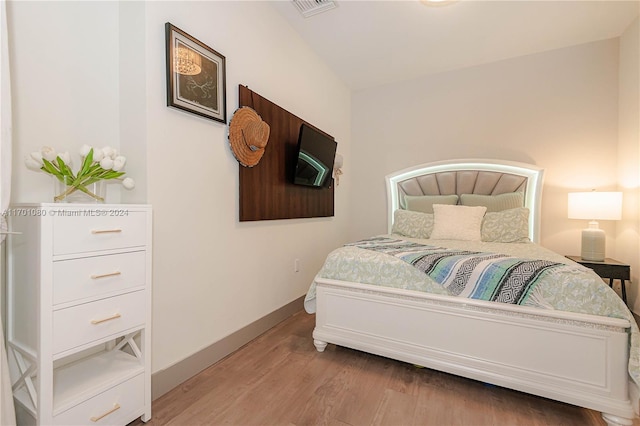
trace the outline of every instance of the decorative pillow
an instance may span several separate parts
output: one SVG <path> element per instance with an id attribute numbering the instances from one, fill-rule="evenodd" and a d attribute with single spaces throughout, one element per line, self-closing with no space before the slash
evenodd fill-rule
<path id="1" fill-rule="evenodd" d="M 486 211 L 486 207 L 482 206 L 469 207 L 471 206 L 445 205 L 436 204 L 433 206 L 434 212 L 434 227 L 430 239 L 437 239 L 463 240 L 472 241 L 477 241 L 481 240 L 481 225 L 483 217 Z"/>
<path id="2" fill-rule="evenodd" d="M 482 241 L 490 242 L 513 243 L 517 243 L 530 242 L 529 235 L 529 209 L 523 207 L 495 212 L 487 212 L 482 222 L 481 235 Z"/>
<path id="3" fill-rule="evenodd" d="M 433 214 L 397 209 L 394 213 L 394 220 L 392 228 L 392 233 L 402 235 L 413 238 L 417 238 L 428 239 L 433 229 Z"/>
<path id="4" fill-rule="evenodd" d="M 507 193 L 491 196 L 493 195 L 462 194 L 460 197 L 460 204 L 467 206 L 483 206 L 487 207 L 487 212 L 495 212 L 510 209 L 522 207 L 524 206 L 524 192 L 514 192 L 512 193 Z"/>
<path id="5" fill-rule="evenodd" d="M 458 201 L 458 196 L 454 194 L 455 195 L 441 195 L 405 196 L 405 206 L 406 210 L 416 211 L 426 213 L 433 213 L 433 204 L 456 205 Z"/>

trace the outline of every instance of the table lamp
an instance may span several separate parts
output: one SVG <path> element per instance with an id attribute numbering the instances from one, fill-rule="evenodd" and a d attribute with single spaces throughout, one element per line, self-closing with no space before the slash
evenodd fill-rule
<path id="1" fill-rule="evenodd" d="M 593 191 L 589 192 L 576 192 L 568 194 L 568 219 L 578 219 L 589 220 L 589 227 L 582 231 L 581 252 L 582 260 L 597 261 L 604 261 L 605 257 L 605 244 L 606 236 L 604 231 L 600 229 L 597 220 L 620 220 L 622 207 L 622 192 L 602 192 Z"/>

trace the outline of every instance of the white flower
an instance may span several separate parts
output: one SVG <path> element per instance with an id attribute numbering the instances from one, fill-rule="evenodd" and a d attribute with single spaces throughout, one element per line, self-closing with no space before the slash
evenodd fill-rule
<path id="1" fill-rule="evenodd" d="M 57 154 L 54 148 L 47 146 L 45 146 L 41 148 L 41 153 L 43 157 L 44 158 L 49 161 L 53 161 L 57 158 Z"/>
<path id="2" fill-rule="evenodd" d="M 79 152 L 82 157 L 86 157 L 89 153 L 92 148 L 92 147 L 86 144 L 84 144 L 80 149 L 80 151 Z"/>
<path id="3" fill-rule="evenodd" d="M 126 158 L 123 156 L 117 156 L 113 161 L 113 170 L 116 171 L 120 171 L 124 166 L 126 162 Z"/>
<path id="4" fill-rule="evenodd" d="M 125 173 L 124 168 L 127 161 L 125 156 L 119 155 L 118 150 L 108 146 L 100 149 L 84 144 L 79 151 L 81 158 L 79 169 L 75 173 L 72 169 L 73 158 L 68 151 L 58 152 L 53 147 L 43 146 L 40 150 L 25 154 L 25 165 L 29 170 L 42 172 L 71 183 L 64 192 L 55 196 L 53 200 L 58 201 L 70 194 L 79 191 L 99 201 L 104 201 L 104 199 L 92 193 L 88 187 L 91 183 L 102 180 L 119 180 L 125 189 L 132 189 L 136 186 L 133 179 L 124 177 Z"/>
<path id="5" fill-rule="evenodd" d="M 41 160 L 39 161 L 35 159 L 31 156 L 27 156 L 25 159 L 25 163 L 27 168 L 34 171 L 40 171 L 43 165 L 43 163 Z"/>
<path id="6" fill-rule="evenodd" d="M 39 151 L 35 151 L 30 154 L 30 157 L 34 160 L 42 164 L 42 158 L 43 160 L 42 153 Z"/>
<path id="7" fill-rule="evenodd" d="M 71 166 L 71 158 L 69 152 L 63 152 L 65 153 L 58 154 L 58 155 L 67 166 Z"/>
<path id="8" fill-rule="evenodd" d="M 104 158 L 104 154 L 102 150 L 99 149 L 97 150 L 94 149 L 93 156 L 93 161 L 95 162 L 99 162 Z"/>
<path id="9" fill-rule="evenodd" d="M 100 167 L 101 167 L 105 170 L 110 170 L 112 169 L 114 165 L 114 161 L 109 157 L 105 156 L 100 162 Z"/>
<path id="10" fill-rule="evenodd" d="M 106 147 L 102 148 L 102 151 L 105 157 L 111 158 L 112 160 L 116 157 L 114 156 L 118 153 L 113 148 L 109 146 L 104 146 Z"/>
<path id="11" fill-rule="evenodd" d="M 135 187 L 135 183 L 133 179 L 129 177 L 123 179 L 122 182 L 123 187 L 129 190 L 134 188 Z"/>

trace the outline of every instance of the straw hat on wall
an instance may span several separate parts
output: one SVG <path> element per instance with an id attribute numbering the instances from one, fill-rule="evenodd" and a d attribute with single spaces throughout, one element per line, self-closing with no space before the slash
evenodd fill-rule
<path id="1" fill-rule="evenodd" d="M 269 137 L 270 131 L 269 125 L 263 121 L 256 111 L 249 107 L 244 106 L 236 110 L 230 122 L 229 131 L 229 142 L 232 152 L 239 163 L 246 167 L 253 167 L 258 163 L 264 154 Z"/>

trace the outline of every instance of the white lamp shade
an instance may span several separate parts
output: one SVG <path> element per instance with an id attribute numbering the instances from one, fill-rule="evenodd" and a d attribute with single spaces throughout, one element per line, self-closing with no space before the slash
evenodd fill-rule
<path id="1" fill-rule="evenodd" d="M 622 209 L 622 192 L 601 192 L 593 191 L 591 192 L 576 192 L 568 194 L 568 219 L 598 220 L 620 220 Z"/>
<path id="2" fill-rule="evenodd" d="M 577 219 L 590 220 L 589 228 L 582 230 L 581 254 L 582 260 L 597 261 L 605 261 L 605 244 L 606 236 L 603 230 L 599 229 L 597 220 L 620 220 L 622 207 L 622 192 L 593 192 L 577 192 L 568 194 L 568 217 L 571 219 Z"/>

